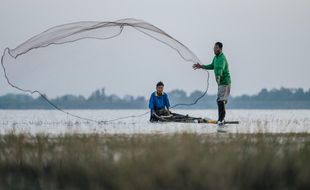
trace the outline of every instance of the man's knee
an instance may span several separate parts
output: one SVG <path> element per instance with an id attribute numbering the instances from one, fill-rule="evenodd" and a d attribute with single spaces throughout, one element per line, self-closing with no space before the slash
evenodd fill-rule
<path id="1" fill-rule="evenodd" d="M 217 100 L 217 104 L 219 104 L 221 102 L 225 104 L 229 103 L 228 102 L 228 100 Z"/>

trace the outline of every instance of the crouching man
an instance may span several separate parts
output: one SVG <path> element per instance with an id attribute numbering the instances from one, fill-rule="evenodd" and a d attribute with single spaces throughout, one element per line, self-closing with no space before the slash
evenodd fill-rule
<path id="1" fill-rule="evenodd" d="M 153 122 L 158 121 L 157 117 L 153 114 L 160 115 L 169 115 L 170 113 L 169 109 L 170 105 L 168 95 L 163 91 L 164 89 L 164 85 L 161 81 L 157 83 L 156 87 L 156 91 L 152 93 L 149 102 L 149 107 L 151 115 L 150 116 L 150 121 Z"/>

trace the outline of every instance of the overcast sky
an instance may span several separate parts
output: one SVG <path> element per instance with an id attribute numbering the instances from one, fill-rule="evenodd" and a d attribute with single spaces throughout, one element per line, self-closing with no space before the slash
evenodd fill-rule
<path id="1" fill-rule="evenodd" d="M 64 0 L 29 0 L 25 1 L 11 0 L 2 0 L 0 10 L 1 29 L 0 34 L 0 46 L 2 50 L 6 47 L 14 48 L 31 37 L 51 27 L 66 23 L 81 21 L 111 21 L 128 17 L 142 19 L 162 29 L 186 45 L 206 64 L 210 63 L 214 55 L 212 50 L 214 42 L 219 41 L 224 43 L 224 52 L 228 60 L 232 78 L 232 95 L 249 94 L 254 94 L 263 88 L 278 88 L 282 86 L 294 88 L 301 87 L 307 90 L 310 88 L 310 63 L 309 59 L 310 51 L 310 0 L 219 0 L 215 1 L 199 0 L 132 0 L 128 1 L 122 0 Z M 88 96 L 95 89 L 105 87 L 108 94 L 123 95 L 127 94 L 148 96 L 154 88 L 155 83 L 159 80 L 163 80 L 167 91 L 178 88 L 191 92 L 195 90 L 204 90 L 206 86 L 206 73 L 202 71 L 193 71 L 190 64 L 185 62 L 171 49 L 128 28 L 121 37 L 107 41 L 98 41 L 87 40 L 61 46 L 49 47 L 43 50 L 34 51 L 18 60 L 19 66 L 16 70 L 9 70 L 13 81 L 26 88 L 43 90 L 49 97 L 70 93 Z M 0 95 L 12 92 L 17 92 L 6 83 L 3 72 L 0 70 Z M 213 72 L 210 72 L 210 94 L 216 94 L 216 85 Z M 32 62 L 31 66 L 26 64 Z"/>

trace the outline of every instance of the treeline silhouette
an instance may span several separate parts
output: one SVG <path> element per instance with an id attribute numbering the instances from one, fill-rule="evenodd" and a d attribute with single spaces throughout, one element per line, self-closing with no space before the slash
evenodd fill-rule
<path id="1" fill-rule="evenodd" d="M 257 95 L 245 95 L 233 97 L 230 97 L 228 105 L 229 108 L 246 109 L 310 109 L 310 90 L 305 91 L 301 88 L 294 89 L 281 87 L 283 88 L 270 90 L 262 89 Z M 66 95 L 52 99 L 51 100 L 54 104 L 64 109 L 143 109 L 147 108 L 147 99 L 142 96 L 136 97 L 129 95 L 122 97 L 122 98 L 116 95 L 107 95 L 104 88 L 94 91 L 87 99 L 83 96 L 70 95 Z M 35 98 L 29 95 L 23 94 L 7 94 L 0 97 L 0 109 L 52 109 L 53 107 L 46 102 L 42 97 Z M 204 93 L 200 91 L 195 91 L 189 94 L 182 90 L 174 90 L 168 93 L 170 99 L 171 105 L 179 103 L 191 103 Z M 177 108 L 202 109 L 212 109 L 216 108 L 216 95 L 207 95 L 199 101 L 196 105 L 188 107 L 185 106 Z"/>

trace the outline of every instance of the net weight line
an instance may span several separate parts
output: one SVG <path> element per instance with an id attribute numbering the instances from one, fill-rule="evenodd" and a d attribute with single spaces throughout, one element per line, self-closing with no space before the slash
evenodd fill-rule
<path id="1" fill-rule="evenodd" d="M 80 116 L 64 110 L 56 105 L 45 96 L 44 93 L 41 92 L 37 90 L 31 91 L 32 90 L 23 89 L 13 84 L 9 79 L 7 75 L 6 69 L 3 63 L 3 62 L 5 51 L 6 51 L 10 48 L 6 48 L 3 55 L 2 54 L 1 63 L 4 73 L 7 83 L 12 87 L 20 91 L 31 94 L 37 94 L 41 97 L 50 105 L 55 109 L 68 115 L 75 118 L 87 121 L 88 122 L 94 122 L 100 124 L 105 124 L 130 118 L 135 118 L 142 117 L 150 113 L 150 111 L 148 111 L 142 114 L 126 116 L 122 117 L 115 118 L 110 120 L 96 120 Z M 180 106 L 192 106 L 198 103 L 198 101 L 204 97 L 207 94 L 209 86 L 209 73 L 207 76 L 207 87 L 203 94 L 196 99 L 191 103 L 185 104 L 187 103 L 179 103 L 174 105 L 170 107 L 171 109 Z"/>

